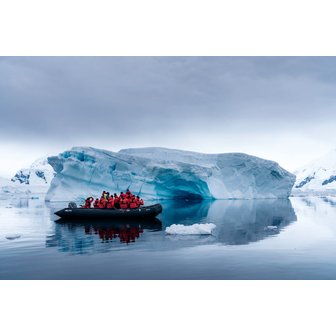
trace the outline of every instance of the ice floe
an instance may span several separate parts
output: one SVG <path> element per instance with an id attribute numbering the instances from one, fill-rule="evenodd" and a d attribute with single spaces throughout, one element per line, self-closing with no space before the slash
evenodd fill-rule
<path id="1" fill-rule="evenodd" d="M 174 224 L 166 228 L 165 232 L 170 235 L 212 235 L 213 231 L 216 227 L 216 225 L 212 223 L 206 223 L 202 224 L 185 225 L 179 224 Z"/>

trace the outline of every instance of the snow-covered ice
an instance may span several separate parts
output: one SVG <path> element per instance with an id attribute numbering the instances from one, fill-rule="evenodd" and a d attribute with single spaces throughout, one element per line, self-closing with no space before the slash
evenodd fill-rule
<path id="1" fill-rule="evenodd" d="M 206 223 L 204 224 L 183 225 L 181 224 L 173 224 L 165 229 L 165 232 L 170 235 L 211 235 L 216 227 L 216 225 L 212 223 Z"/>
<path id="2" fill-rule="evenodd" d="M 89 147 L 75 147 L 56 156 L 49 157 L 48 161 L 57 174 L 52 182 L 45 200 L 60 201 L 81 200 L 89 195 L 96 197 L 100 195 L 102 191 L 107 189 L 111 192 L 119 192 L 129 188 L 133 193 L 138 194 L 145 199 L 169 199 L 178 198 L 191 199 L 195 198 L 204 199 L 242 199 L 265 198 L 288 198 L 296 177 L 282 168 L 275 162 L 240 153 L 214 154 L 206 154 L 161 148 L 151 148 L 129 149 L 122 150 L 118 153 Z"/>
<path id="3" fill-rule="evenodd" d="M 332 195 L 336 194 L 336 149 L 300 168 L 295 171 L 296 177 L 296 181 L 292 191 L 293 195 Z"/>
<path id="4" fill-rule="evenodd" d="M 17 185 L 43 186 L 48 187 L 55 175 L 54 169 L 50 165 L 48 162 L 48 157 L 43 157 L 33 162 L 29 168 L 20 169 L 11 180 L 13 182 Z"/>
<path id="5" fill-rule="evenodd" d="M 42 194 L 46 194 L 49 188 L 51 181 L 55 175 L 55 172 L 48 162 L 48 156 L 39 159 L 33 162 L 29 168 L 25 168 L 21 169 L 10 179 L 0 178 L 0 195 L 8 197 L 8 196 L 21 195 Z"/>

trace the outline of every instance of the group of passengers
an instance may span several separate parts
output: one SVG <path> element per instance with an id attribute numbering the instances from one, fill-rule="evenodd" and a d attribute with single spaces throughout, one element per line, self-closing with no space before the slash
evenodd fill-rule
<path id="1" fill-rule="evenodd" d="M 89 197 L 85 200 L 85 204 L 81 207 L 86 208 L 91 208 L 93 202 L 93 208 L 106 209 L 104 208 L 111 209 L 136 209 L 143 205 L 144 205 L 144 201 L 138 196 L 132 194 L 128 188 L 126 193 L 121 192 L 119 196 L 115 193 L 113 195 L 105 191 L 104 190 L 99 200 L 97 197 L 94 201 L 94 197 Z"/>

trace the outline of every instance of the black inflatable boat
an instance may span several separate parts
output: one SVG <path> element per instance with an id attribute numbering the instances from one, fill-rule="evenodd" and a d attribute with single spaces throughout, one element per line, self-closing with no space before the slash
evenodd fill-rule
<path id="1" fill-rule="evenodd" d="M 135 209 L 103 209 L 89 208 L 91 209 L 83 208 L 77 208 L 73 203 L 69 203 L 69 207 L 55 212 L 56 215 L 62 218 L 67 219 L 96 219 L 103 220 L 116 218 L 121 219 L 139 219 L 154 218 L 162 212 L 162 207 L 160 204 L 156 204 L 149 206 L 145 206 Z"/>

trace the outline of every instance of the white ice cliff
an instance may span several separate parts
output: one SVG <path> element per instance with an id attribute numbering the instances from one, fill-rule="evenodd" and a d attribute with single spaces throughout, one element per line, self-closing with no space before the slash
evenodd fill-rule
<path id="1" fill-rule="evenodd" d="M 216 154 L 205 154 L 160 148 L 151 148 L 129 149 L 114 152 L 86 147 L 75 147 L 56 156 L 49 157 L 48 161 L 57 174 L 52 181 L 46 197 L 47 201 L 80 200 L 90 195 L 97 197 L 104 190 L 118 193 L 128 188 L 135 194 L 139 194 L 145 199 L 199 198 L 208 199 L 241 199 L 264 198 L 287 198 L 295 181 L 295 176 L 283 169 L 275 162 L 240 153 Z"/>

